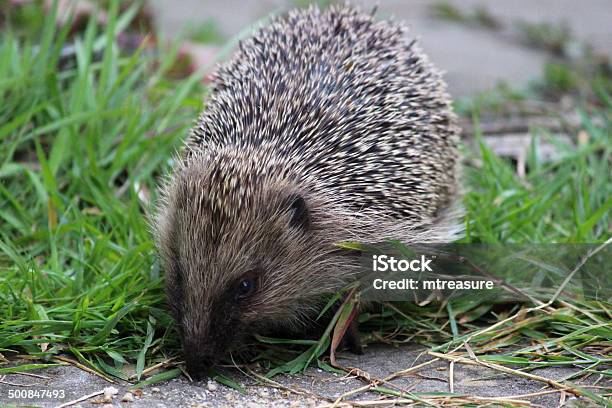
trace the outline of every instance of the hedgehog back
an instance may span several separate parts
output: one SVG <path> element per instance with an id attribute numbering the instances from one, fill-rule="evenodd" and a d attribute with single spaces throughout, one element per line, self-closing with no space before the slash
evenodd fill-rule
<path id="1" fill-rule="evenodd" d="M 444 83 L 440 75 L 401 24 L 391 21 L 375 21 L 373 16 L 352 8 L 331 8 L 326 11 L 310 8 L 275 20 L 241 43 L 238 52 L 216 72 L 212 92 L 187 144 L 187 152 L 212 153 L 220 149 L 257 150 L 264 159 L 281 165 L 299 182 L 305 183 L 315 194 L 319 191 L 335 197 L 349 208 L 406 219 L 431 220 L 455 192 L 458 132 Z"/>

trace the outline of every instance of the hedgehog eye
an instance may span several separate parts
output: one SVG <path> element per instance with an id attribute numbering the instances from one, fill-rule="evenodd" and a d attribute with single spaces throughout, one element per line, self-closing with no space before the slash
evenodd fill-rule
<path id="1" fill-rule="evenodd" d="M 297 194 L 292 194 L 288 199 L 289 204 L 290 220 L 290 226 L 294 228 L 300 228 L 306 230 L 310 227 L 310 216 L 308 208 L 306 202 L 302 196 Z"/>
<path id="2" fill-rule="evenodd" d="M 236 288 L 236 298 L 240 300 L 244 299 L 251 296 L 254 292 L 256 288 L 256 282 L 254 278 L 245 278 L 240 281 L 239 282 Z"/>

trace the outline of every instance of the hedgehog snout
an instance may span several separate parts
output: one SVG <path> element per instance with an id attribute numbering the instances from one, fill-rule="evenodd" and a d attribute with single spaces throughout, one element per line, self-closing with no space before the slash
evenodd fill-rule
<path id="1" fill-rule="evenodd" d="M 196 380 L 204 378 L 215 363 L 218 361 L 220 353 L 215 347 L 204 346 L 203 348 L 200 342 L 189 340 L 185 340 L 183 343 L 183 352 L 187 370 L 191 377 Z"/>
<path id="2" fill-rule="evenodd" d="M 186 315 L 182 315 L 182 328 L 181 332 L 183 353 L 188 373 L 195 378 L 201 378 L 205 376 L 212 366 L 225 356 L 238 333 L 239 321 L 238 310 L 229 302 L 223 299 L 213 303 L 211 311 L 205 312 L 206 308 L 199 309 L 199 314 L 190 308 Z"/>

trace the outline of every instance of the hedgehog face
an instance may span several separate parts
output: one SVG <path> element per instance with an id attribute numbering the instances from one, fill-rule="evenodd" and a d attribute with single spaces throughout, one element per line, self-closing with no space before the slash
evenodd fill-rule
<path id="1" fill-rule="evenodd" d="M 252 334 L 265 332 L 271 329 L 301 326 L 316 308 L 318 300 L 333 282 L 328 273 L 321 273 L 322 269 L 333 264 L 324 254 L 331 245 L 322 241 L 317 218 L 320 211 L 304 194 L 285 182 L 263 182 L 242 195 L 239 189 L 232 191 L 222 188 L 237 175 L 217 171 L 217 164 L 206 167 L 191 166 L 184 169 L 170 182 L 167 203 L 159 212 L 156 224 L 158 243 L 166 275 L 167 296 L 179 330 L 189 371 L 198 377 L 228 350 L 240 345 Z"/>

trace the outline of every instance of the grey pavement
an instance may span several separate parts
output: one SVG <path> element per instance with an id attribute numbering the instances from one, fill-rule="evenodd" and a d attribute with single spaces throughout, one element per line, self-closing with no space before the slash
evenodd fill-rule
<path id="1" fill-rule="evenodd" d="M 141 395 L 132 392 L 125 398 L 132 385 L 126 383 L 110 384 L 98 377 L 71 366 L 61 366 L 35 372 L 47 378 L 36 378 L 15 374 L 7 376 L 0 384 L 0 402 L 26 404 L 43 407 L 54 407 L 103 390 L 111 385 L 117 392 L 105 402 L 102 394 L 72 405 L 78 407 L 132 407 L 136 408 L 179 407 L 203 408 L 208 407 L 315 407 L 328 406 L 341 395 L 367 384 L 356 377 L 333 374 L 314 368 L 295 375 L 280 375 L 273 378 L 275 385 L 260 383 L 235 369 L 227 372 L 228 376 L 245 388 L 244 394 L 212 381 L 190 382 L 184 377 L 144 388 Z M 479 367 L 455 364 L 453 371 L 453 392 L 480 398 L 483 404 L 495 402 L 494 397 L 504 397 L 543 407 L 556 407 L 562 399 L 569 404 L 576 404 L 579 400 L 569 393 L 562 394 L 540 382 L 503 374 Z M 339 361 L 343 366 L 358 367 L 373 378 L 380 378 L 427 361 L 431 358 L 424 354 L 424 348 L 414 345 L 401 347 L 378 346 L 368 347 L 362 356 L 346 354 Z M 425 368 L 385 384 L 387 388 L 405 392 L 450 392 L 450 371 L 448 362 L 438 361 Z M 65 389 L 66 398 L 60 401 L 12 400 L 6 399 L 10 389 L 42 388 Z M 556 381 L 575 373 L 577 368 L 547 368 L 530 372 Z M 364 392 L 347 397 L 348 402 L 354 403 L 378 400 L 384 401 L 384 397 L 376 393 Z M 608 380 L 597 385 L 612 387 L 612 383 Z M 580 399 L 582 406 L 593 406 Z M 390 403 L 397 397 L 386 397 Z M 527 394 L 539 394 L 534 396 L 524 396 Z"/>
<path id="2" fill-rule="evenodd" d="M 591 44 L 597 52 L 612 55 L 612 3 L 608 0 L 523 0 L 505 1 L 451 0 L 446 2 L 466 11 L 482 5 L 508 29 L 497 32 L 441 20 L 432 14 L 431 7 L 436 1 L 420 0 L 385 0 L 376 2 L 362 0 L 353 2 L 369 9 L 378 4 L 378 14 L 382 17 L 392 16 L 409 24 L 414 35 L 419 37 L 423 48 L 437 66 L 446 72 L 446 78 L 453 96 L 458 97 L 489 89 L 499 81 L 505 81 L 513 85 L 521 86 L 541 73 L 546 54 L 522 45 L 508 32 L 518 21 L 531 22 L 567 23 L 578 40 Z M 178 35 L 187 25 L 214 19 L 225 36 L 230 38 L 272 12 L 290 8 L 297 2 L 288 0 L 181 0 L 155 0 L 150 3 L 159 28 L 170 37 Z"/>

